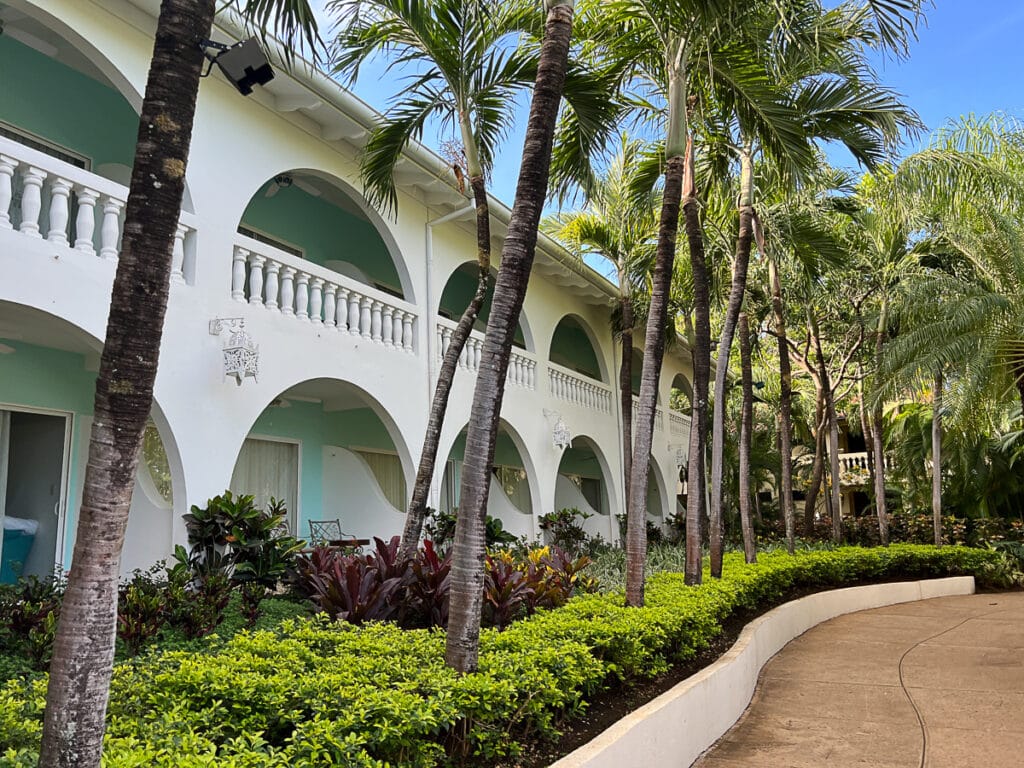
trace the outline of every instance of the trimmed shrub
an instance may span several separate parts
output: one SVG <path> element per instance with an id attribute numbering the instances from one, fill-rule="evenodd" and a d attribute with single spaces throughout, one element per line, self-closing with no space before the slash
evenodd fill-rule
<path id="1" fill-rule="evenodd" d="M 254 768 L 313 765 L 430 767 L 457 764 L 489 765 L 513 763 L 523 738 L 556 737 L 562 719 L 585 709 L 587 697 L 608 686 L 652 676 L 708 647 L 730 613 L 774 604 L 795 588 L 826 588 L 859 581 L 979 573 L 997 554 L 986 550 L 895 545 L 886 549 L 841 549 L 796 555 L 764 554 L 756 565 L 744 565 L 739 555 L 727 555 L 724 579 L 688 588 L 681 573 L 659 573 L 649 580 L 646 608 L 625 608 L 621 593 L 578 595 L 558 609 L 541 611 L 500 631 L 485 628 L 481 634 L 480 668 L 476 674 L 459 675 L 444 666 L 444 634 L 436 630 L 404 630 L 394 625 L 370 622 L 358 627 L 324 617 L 285 620 L 273 631 L 244 632 L 206 652 L 151 652 L 114 668 L 105 766 L 219 766 Z M 10 681 L 0 689 L 0 766 L 30 765 L 38 742 L 44 690 L 42 681 Z"/>

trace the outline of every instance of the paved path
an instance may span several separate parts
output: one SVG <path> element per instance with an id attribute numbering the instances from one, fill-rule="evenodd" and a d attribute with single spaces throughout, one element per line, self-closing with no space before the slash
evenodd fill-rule
<path id="1" fill-rule="evenodd" d="M 848 768 L 1021 768 L 1024 764 L 1024 592 L 939 598 L 849 614 L 817 626 L 792 642 L 763 668 L 754 698 L 741 720 L 695 765 L 704 768 Z"/>

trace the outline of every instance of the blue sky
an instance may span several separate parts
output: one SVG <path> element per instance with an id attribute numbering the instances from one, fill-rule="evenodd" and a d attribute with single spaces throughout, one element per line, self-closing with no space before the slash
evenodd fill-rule
<path id="1" fill-rule="evenodd" d="M 912 45 L 909 59 L 900 61 L 875 60 L 883 81 L 904 96 L 906 103 L 917 111 L 929 130 L 939 127 L 947 120 L 971 112 L 982 114 L 997 111 L 1024 117 L 1024 88 L 1021 71 L 1024 58 L 1024 0 L 936 0 L 935 7 L 928 10 L 926 23 L 919 29 L 919 41 Z M 518 159 L 523 140 L 525 109 L 520 109 L 520 122 L 506 140 L 507 149 L 498 159 L 491 185 L 494 193 L 508 204 L 512 203 L 518 170 Z M 353 91 L 380 111 L 386 109 L 391 89 L 381 87 L 380 67 L 366 69 Z M 904 152 L 912 152 L 928 138 L 926 134 L 919 141 L 908 144 Z M 833 162 L 844 163 L 842 153 L 831 152 Z M 428 134 L 423 138 L 426 144 L 434 146 L 434 137 Z"/>

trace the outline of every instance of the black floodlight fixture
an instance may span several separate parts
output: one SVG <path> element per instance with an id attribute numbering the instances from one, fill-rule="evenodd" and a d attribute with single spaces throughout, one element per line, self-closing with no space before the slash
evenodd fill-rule
<path id="1" fill-rule="evenodd" d="M 208 75 L 213 64 L 217 65 L 228 80 L 243 95 L 251 95 L 254 85 L 264 85 L 274 78 L 274 72 L 266 55 L 255 38 L 250 38 L 230 46 L 210 40 L 203 40 L 200 45 L 211 65 L 203 76 Z M 219 53 L 213 54 L 208 52 L 209 48 L 217 49 Z"/>

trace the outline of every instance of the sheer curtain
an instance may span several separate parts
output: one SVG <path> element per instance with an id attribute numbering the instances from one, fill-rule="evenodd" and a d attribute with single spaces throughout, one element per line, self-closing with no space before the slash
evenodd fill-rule
<path id="1" fill-rule="evenodd" d="M 294 535 L 298 535 L 296 524 L 298 512 L 297 508 L 298 486 L 298 445 L 293 443 L 247 438 L 242 447 L 231 478 L 230 489 L 233 493 L 254 495 L 256 506 L 265 509 L 272 497 L 283 500 L 287 508 L 289 531 Z"/>
<path id="2" fill-rule="evenodd" d="M 405 511 L 406 489 L 404 475 L 398 455 L 362 450 L 355 451 L 367 462 L 387 500 L 396 510 Z"/>

